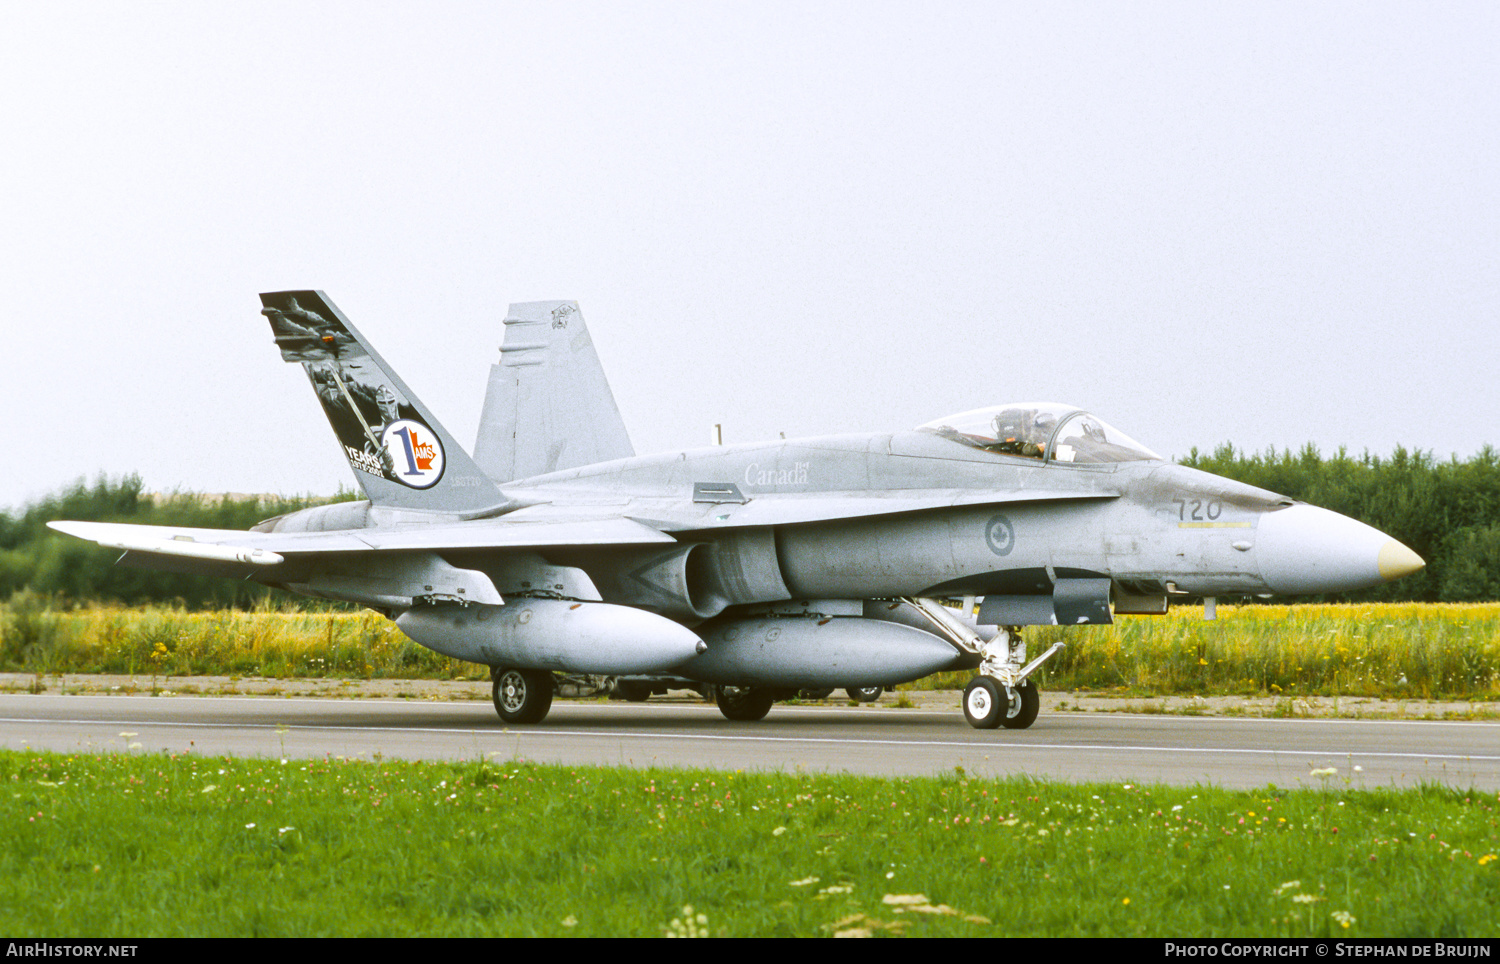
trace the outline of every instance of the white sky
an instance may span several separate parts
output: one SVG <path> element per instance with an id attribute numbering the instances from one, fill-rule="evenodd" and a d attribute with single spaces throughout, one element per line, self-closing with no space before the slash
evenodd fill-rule
<path id="1" fill-rule="evenodd" d="M 7 3 L 0 42 L 1 383 L 13 401 L 0 506 L 14 506 L 87 475 L 140 472 L 148 488 L 328 494 L 353 480 L 301 370 L 278 359 L 256 293 L 322 287 L 461 441 L 471 446 L 507 303 L 547 298 L 579 299 L 638 452 L 701 446 L 719 421 L 728 441 L 907 428 L 944 414 L 1013 399 L 1051 398 L 1083 405 L 1166 456 L 1216 444 L 1421 449 L 1466 456 L 1497 440 L 1500 363 L 1500 7 L 1492 3 L 498 3 L 256 3 Z"/>

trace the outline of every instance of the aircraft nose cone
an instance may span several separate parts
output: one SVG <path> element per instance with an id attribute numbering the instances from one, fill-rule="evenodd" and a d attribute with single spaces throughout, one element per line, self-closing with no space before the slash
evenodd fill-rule
<path id="1" fill-rule="evenodd" d="M 1271 591 L 1280 594 L 1308 594 L 1350 591 L 1376 585 L 1423 568 L 1424 561 L 1404 545 L 1372 527 L 1329 510 L 1306 505 L 1294 505 L 1264 514 L 1258 523 L 1254 551 L 1259 560 L 1262 577 Z"/>
<path id="2" fill-rule="evenodd" d="M 1378 558 L 1378 570 L 1383 580 L 1392 580 L 1417 571 L 1425 567 L 1425 561 L 1408 547 L 1394 539 L 1389 539 L 1381 549 Z"/>

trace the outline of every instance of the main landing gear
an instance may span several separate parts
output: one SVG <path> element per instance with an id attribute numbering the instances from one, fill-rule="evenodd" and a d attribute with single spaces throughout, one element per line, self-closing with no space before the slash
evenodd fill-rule
<path id="1" fill-rule="evenodd" d="M 513 724 L 527 724 L 540 722 L 548 713 L 554 697 L 554 678 L 551 671 L 493 667 L 492 672 L 493 682 L 492 693 L 495 709 L 503 721 Z"/>
<path id="2" fill-rule="evenodd" d="M 753 722 L 763 719 L 769 712 L 778 695 L 775 690 L 763 687 L 748 687 L 719 685 L 714 687 L 714 693 L 717 705 L 723 716 L 732 721 L 743 722 Z"/>
<path id="3" fill-rule="evenodd" d="M 884 693 L 884 686 L 868 686 L 866 687 L 845 687 L 845 692 L 849 699 L 858 702 L 875 702 Z M 815 688 L 804 688 L 798 691 L 798 696 L 803 699 L 812 700 L 820 700 L 825 699 L 832 695 L 835 687 L 817 687 Z"/>

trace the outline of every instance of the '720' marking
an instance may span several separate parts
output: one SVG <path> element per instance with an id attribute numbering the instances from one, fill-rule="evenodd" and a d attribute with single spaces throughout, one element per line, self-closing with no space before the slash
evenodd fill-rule
<path id="1" fill-rule="evenodd" d="M 1179 529 L 1210 528 L 1253 528 L 1252 522 L 1247 521 L 1222 522 L 1218 521 L 1222 513 L 1222 504 L 1219 500 L 1185 499 L 1175 499 L 1171 501 L 1179 507 Z"/>
<path id="2" fill-rule="evenodd" d="M 1222 503 L 1217 500 L 1206 501 L 1201 499 L 1188 500 L 1184 499 L 1175 499 L 1171 501 L 1179 507 L 1179 521 L 1210 521 L 1217 520 L 1222 512 Z"/>

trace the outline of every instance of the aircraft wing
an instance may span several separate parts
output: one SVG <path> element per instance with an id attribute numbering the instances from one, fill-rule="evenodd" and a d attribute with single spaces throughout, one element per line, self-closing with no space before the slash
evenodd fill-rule
<path id="1" fill-rule="evenodd" d="M 360 530 L 352 534 L 372 549 L 385 550 L 417 549 L 424 550 L 528 548 L 656 544 L 671 544 L 677 542 L 671 536 L 634 520 L 618 517 L 523 521 L 522 520 L 459 524 Z"/>
<path id="2" fill-rule="evenodd" d="M 255 566 L 274 566 L 295 555 L 403 550 L 438 551 L 461 549 L 516 549 L 560 546 L 674 543 L 674 538 L 639 522 L 623 518 L 575 519 L 504 522 L 499 521 L 393 526 L 331 532 L 263 533 L 234 530 L 90 522 L 49 522 L 52 529 L 110 548 L 151 555 Z"/>
<path id="3" fill-rule="evenodd" d="M 48 522 L 52 529 L 107 547 L 141 555 L 256 567 L 278 565 L 290 556 L 381 551 L 432 551 L 669 544 L 677 541 L 667 532 L 719 528 L 761 527 L 876 517 L 945 508 L 1035 501 L 1090 500 L 1117 498 L 1117 492 L 1014 489 L 1006 492 L 943 490 L 758 495 L 743 501 L 716 502 L 711 497 L 692 503 L 646 500 L 614 510 L 620 514 L 600 515 L 598 506 L 538 505 L 501 518 L 474 521 L 395 525 L 327 532 L 267 533 L 240 530 L 71 521 Z"/>
<path id="4" fill-rule="evenodd" d="M 950 508 L 1032 502 L 1103 500 L 1119 498 L 1119 491 L 1085 490 L 1018 489 L 1007 491 L 977 492 L 971 489 L 932 490 L 790 494 L 756 494 L 743 501 L 698 502 L 686 507 L 681 501 L 672 505 L 633 505 L 625 512 L 632 518 L 656 529 L 672 532 L 711 528 L 756 527 L 838 521 Z"/>

